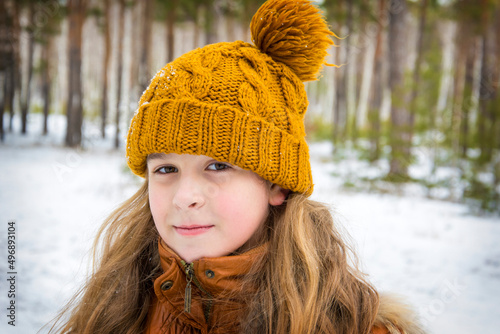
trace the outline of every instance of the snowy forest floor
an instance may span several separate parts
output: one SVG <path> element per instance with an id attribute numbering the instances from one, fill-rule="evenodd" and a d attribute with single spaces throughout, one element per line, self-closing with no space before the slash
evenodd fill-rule
<path id="1" fill-rule="evenodd" d="M 111 150 L 112 140 L 98 140 L 97 129 L 85 128 L 85 148 L 77 151 L 63 148 L 64 119 L 51 116 L 49 126 L 52 134 L 42 139 L 37 133 L 40 128 L 40 115 L 30 115 L 29 128 L 33 134 L 20 136 L 16 119 L 14 134 L 7 134 L 4 143 L 0 144 L 0 262 L 1 282 L 0 287 L 1 333 L 35 333 L 55 316 L 59 310 L 83 282 L 88 268 L 90 248 L 96 231 L 106 216 L 137 189 L 141 181 L 130 173 L 126 166 L 123 150 Z M 330 205 L 338 223 L 350 236 L 351 242 L 358 254 L 361 266 L 379 291 L 396 293 L 403 296 L 418 312 L 429 333 L 471 333 L 496 334 L 500 325 L 500 219 L 496 217 L 480 217 L 473 215 L 466 205 L 425 198 L 424 192 L 409 187 L 385 194 L 348 191 L 344 188 L 347 164 L 330 160 L 331 145 L 327 143 L 313 143 L 310 148 L 315 190 L 312 198 Z M 9 221 L 15 221 L 16 231 L 16 327 L 8 325 L 7 308 L 11 299 L 7 298 L 7 233 Z M 355 173 L 362 166 L 358 164 L 349 173 Z"/>

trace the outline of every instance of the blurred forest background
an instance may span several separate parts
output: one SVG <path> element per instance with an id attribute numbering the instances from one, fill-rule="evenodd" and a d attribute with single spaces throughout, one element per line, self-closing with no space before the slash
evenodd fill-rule
<path id="1" fill-rule="evenodd" d="M 306 84 L 310 102 L 306 123 L 309 140 L 327 140 L 333 142 L 332 161 L 353 157 L 371 166 L 381 166 L 379 174 L 348 179 L 344 186 L 379 191 L 390 191 L 395 185 L 418 184 L 426 188 L 430 197 L 470 203 L 482 212 L 498 212 L 500 207 L 500 0 L 323 0 L 316 3 L 323 9 L 331 28 L 339 37 L 330 51 L 328 62 L 343 66 L 324 68 L 321 80 Z M 60 145 L 83 149 L 97 137 L 107 137 L 116 149 L 123 149 L 126 132 L 140 96 L 157 70 L 176 57 L 197 47 L 221 41 L 250 40 L 249 25 L 252 16 L 264 0 L 0 0 L 0 135 L 3 142 L 13 131 L 13 118 L 20 117 L 22 134 L 37 133 L 41 138 L 51 132 L 48 119 L 57 115 L 66 119 L 66 134 Z M 412 174 L 411 169 L 419 159 L 428 161 L 428 172 L 420 177 Z M 31 114 L 43 115 L 42 128 L 31 128 L 28 121 Z"/>

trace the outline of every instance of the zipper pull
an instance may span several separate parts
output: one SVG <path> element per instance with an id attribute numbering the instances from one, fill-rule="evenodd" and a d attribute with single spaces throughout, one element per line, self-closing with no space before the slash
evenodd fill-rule
<path id="1" fill-rule="evenodd" d="M 186 269 L 187 284 L 185 290 L 185 297 L 184 308 L 185 312 L 190 313 L 191 307 L 192 298 L 192 294 L 191 283 L 193 279 L 193 273 L 192 264 L 185 264 L 186 268 L 185 271 Z"/>
<path id="2" fill-rule="evenodd" d="M 184 308 L 185 312 L 190 313 L 191 307 L 191 279 L 188 279 L 188 280 L 185 291 L 185 299 Z"/>

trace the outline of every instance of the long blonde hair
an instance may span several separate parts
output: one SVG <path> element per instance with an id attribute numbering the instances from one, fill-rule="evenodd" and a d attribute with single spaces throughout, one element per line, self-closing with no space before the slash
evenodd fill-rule
<path id="1" fill-rule="evenodd" d="M 335 227 L 330 212 L 326 206 L 308 199 L 303 195 L 293 193 L 280 207 L 271 207 L 263 242 L 270 241 L 267 256 L 257 260 L 245 283 L 258 288 L 249 300 L 247 316 L 241 320 L 240 332 L 245 333 L 368 333 L 374 321 L 378 306 L 378 295 L 359 270 L 348 262 L 350 250 Z M 99 231 L 94 246 L 94 270 L 88 281 L 61 313 L 56 323 L 51 330 L 63 333 L 139 333 L 144 331 L 147 317 L 154 293 L 152 285 L 154 278 L 161 274 L 157 245 L 159 237 L 152 218 L 149 206 L 147 179 L 139 191 L 110 215 Z"/>
<path id="2" fill-rule="evenodd" d="M 377 292 L 365 279 L 363 273 L 357 269 L 354 253 L 344 241 L 343 236 L 335 227 L 329 208 L 320 203 L 310 200 L 301 194 L 292 193 L 282 207 L 272 208 L 269 229 L 269 251 L 266 256 L 255 263 L 252 273 L 247 278 L 247 283 L 258 287 L 258 291 L 251 299 L 247 318 L 241 323 L 242 333 L 353 333 L 365 334 L 370 332 L 378 309 L 379 300 Z M 354 263 L 349 263 L 350 257 Z"/>
<path id="3" fill-rule="evenodd" d="M 160 271 L 160 265 L 157 245 L 158 235 L 149 207 L 147 180 L 137 192 L 110 215 L 99 230 L 93 248 L 93 271 L 84 287 L 79 291 L 62 311 L 51 328 L 51 332 L 88 334 L 99 333 L 139 333 L 143 330 L 152 297 L 151 293 L 153 280 Z"/>

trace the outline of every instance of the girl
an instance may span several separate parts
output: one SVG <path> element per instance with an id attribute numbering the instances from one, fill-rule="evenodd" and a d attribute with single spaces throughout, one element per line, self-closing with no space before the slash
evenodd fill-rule
<path id="1" fill-rule="evenodd" d="M 96 243 L 102 245 L 101 252 L 94 252 L 95 268 L 88 282 L 61 316 L 60 333 L 422 333 L 404 307 L 393 302 L 387 303 L 348 260 L 349 249 L 338 232 L 327 207 L 307 199 L 313 188 L 303 121 L 308 103 L 303 82 L 315 80 L 333 36 L 317 9 L 307 0 L 269 0 L 256 13 L 251 24 L 253 45 L 242 42 L 212 44 L 187 53 L 163 68 L 154 78 L 140 100 L 140 106 L 132 121 L 127 140 L 127 160 L 133 172 L 146 178 L 143 187 L 111 215 L 100 230 Z"/>

